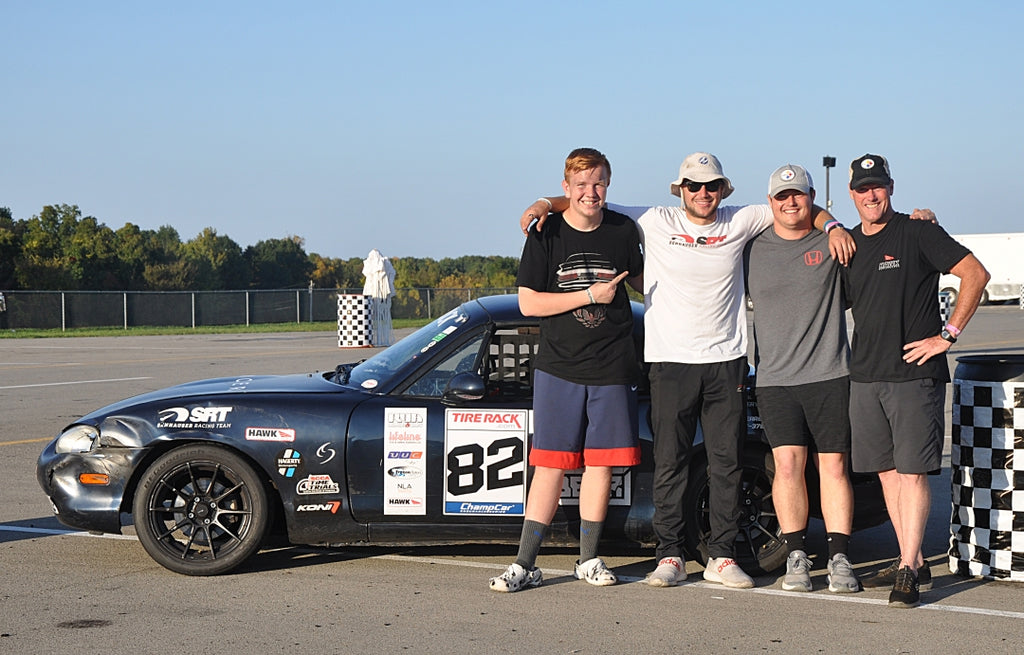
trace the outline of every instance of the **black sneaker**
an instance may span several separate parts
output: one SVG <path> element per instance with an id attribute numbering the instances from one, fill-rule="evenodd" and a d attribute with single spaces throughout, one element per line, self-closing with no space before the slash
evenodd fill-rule
<path id="1" fill-rule="evenodd" d="M 900 559 L 898 556 L 889 566 L 867 577 L 861 579 L 861 586 L 866 589 L 891 588 L 895 583 L 900 566 Z M 919 583 L 919 590 L 926 591 L 932 588 L 932 578 L 929 565 L 926 560 L 923 565 L 918 569 Z"/>
<path id="2" fill-rule="evenodd" d="M 913 573 L 909 567 L 904 566 L 897 572 L 894 585 L 889 597 L 888 603 L 890 607 L 905 608 L 912 608 L 917 606 L 920 602 L 919 583 L 918 576 Z"/>

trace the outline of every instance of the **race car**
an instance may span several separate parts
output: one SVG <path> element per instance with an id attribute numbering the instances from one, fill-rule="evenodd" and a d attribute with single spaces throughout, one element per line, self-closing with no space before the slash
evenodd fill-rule
<path id="1" fill-rule="evenodd" d="M 271 539 L 283 537 L 290 543 L 329 546 L 518 543 L 531 471 L 527 459 L 532 431 L 532 374 L 539 336 L 538 320 L 521 315 L 515 295 L 485 297 L 465 303 L 362 362 L 338 366 L 325 373 L 238 376 L 192 382 L 129 398 L 81 417 L 43 449 L 36 474 L 61 523 L 76 529 L 117 534 L 130 523 L 148 554 L 163 567 L 187 575 L 215 575 L 237 568 Z M 772 505 L 772 458 L 750 393 L 743 479 L 743 516 L 737 544 L 738 560 L 750 572 L 774 571 L 785 563 L 786 553 Z M 652 463 L 649 390 L 644 378 L 639 387 L 642 464 L 615 470 L 604 538 L 644 546 L 653 544 Z M 690 484 L 686 499 L 689 558 L 706 561 L 708 476 L 702 442 L 692 450 Z M 578 495 L 581 471 L 568 473 L 547 545 L 576 544 L 579 526 Z M 887 521 L 877 476 L 855 476 L 857 528 Z M 632 303 L 638 352 L 642 353 L 643 307 Z M 813 495 L 818 483 L 811 478 L 808 489 Z"/>

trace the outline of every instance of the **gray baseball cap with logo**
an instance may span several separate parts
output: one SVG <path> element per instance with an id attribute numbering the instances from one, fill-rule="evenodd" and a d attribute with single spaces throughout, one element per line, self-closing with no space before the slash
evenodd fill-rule
<path id="1" fill-rule="evenodd" d="M 768 197 L 774 197 L 782 191 L 791 190 L 796 190 L 809 195 L 814 186 L 811 176 L 806 169 L 799 165 L 787 164 L 778 168 L 770 175 Z"/>

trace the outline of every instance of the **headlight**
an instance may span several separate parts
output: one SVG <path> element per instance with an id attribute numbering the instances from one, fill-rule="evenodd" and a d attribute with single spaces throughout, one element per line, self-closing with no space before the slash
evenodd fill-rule
<path id="1" fill-rule="evenodd" d="M 82 453 L 91 451 L 99 436 L 98 430 L 94 427 L 86 425 L 76 425 L 67 429 L 60 435 L 55 444 L 55 451 L 58 453 Z"/>

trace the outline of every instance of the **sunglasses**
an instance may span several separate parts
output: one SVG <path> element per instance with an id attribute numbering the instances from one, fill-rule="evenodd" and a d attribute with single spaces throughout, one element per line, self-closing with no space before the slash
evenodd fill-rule
<path id="1" fill-rule="evenodd" d="M 706 183 L 690 181 L 684 181 L 684 185 L 689 192 L 696 193 L 700 191 L 701 187 L 705 187 L 709 193 L 713 193 L 719 191 L 723 184 L 723 179 L 717 179 Z"/>

